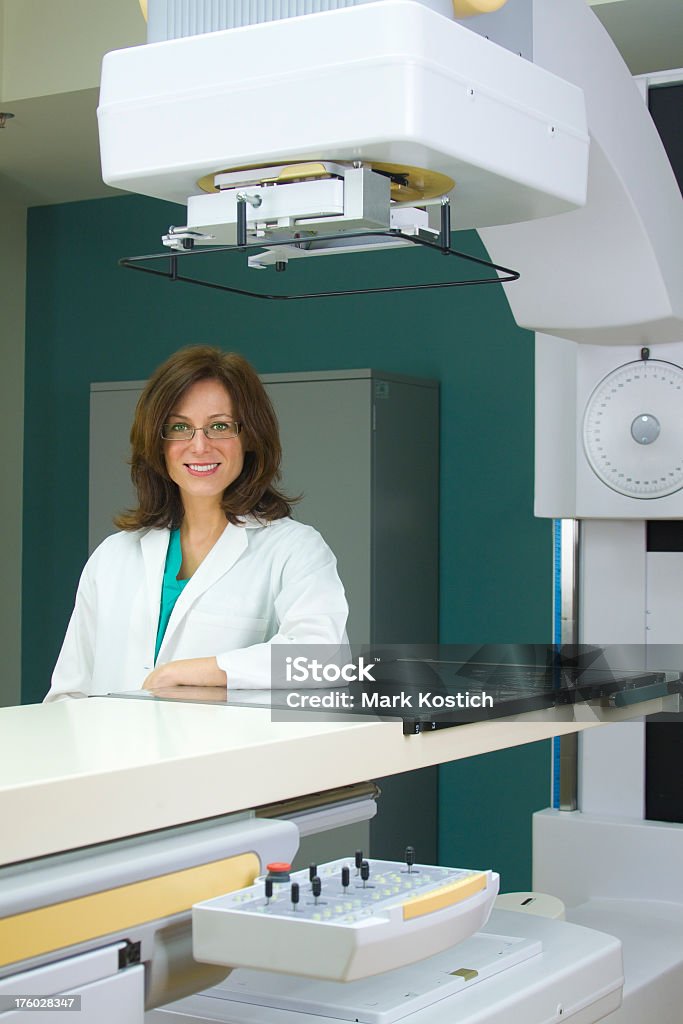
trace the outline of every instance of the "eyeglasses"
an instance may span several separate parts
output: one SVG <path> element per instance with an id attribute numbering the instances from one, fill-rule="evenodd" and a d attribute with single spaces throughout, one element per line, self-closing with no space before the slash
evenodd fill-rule
<path id="1" fill-rule="evenodd" d="M 191 426 L 185 423 L 172 423 L 162 425 L 161 436 L 164 440 L 173 441 L 189 441 L 193 439 L 197 430 L 202 430 L 207 439 L 220 440 L 237 437 L 243 425 L 237 421 L 215 421 L 201 428 Z"/>

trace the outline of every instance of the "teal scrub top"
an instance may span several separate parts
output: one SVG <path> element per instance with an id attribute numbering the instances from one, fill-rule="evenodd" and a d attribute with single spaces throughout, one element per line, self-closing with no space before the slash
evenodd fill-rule
<path id="1" fill-rule="evenodd" d="M 182 554 L 179 530 L 175 528 L 170 534 L 162 584 L 160 610 L 155 650 L 155 664 L 174 606 L 189 580 L 177 578 L 182 563 Z"/>

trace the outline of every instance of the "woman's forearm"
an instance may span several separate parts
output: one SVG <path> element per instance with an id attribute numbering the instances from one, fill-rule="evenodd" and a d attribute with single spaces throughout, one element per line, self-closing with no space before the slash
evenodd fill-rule
<path id="1" fill-rule="evenodd" d="M 205 658 L 183 659 L 156 666 L 146 679 L 142 688 L 149 690 L 157 690 L 179 685 L 208 686 L 227 687 L 227 673 L 219 668 L 215 656 Z"/>

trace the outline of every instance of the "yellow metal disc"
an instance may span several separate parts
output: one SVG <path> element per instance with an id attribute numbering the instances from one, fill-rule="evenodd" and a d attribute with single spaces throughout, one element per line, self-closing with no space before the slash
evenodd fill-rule
<path id="1" fill-rule="evenodd" d="M 331 177 L 321 161 L 307 161 L 305 162 L 284 162 L 277 165 L 284 168 L 278 176 L 264 174 L 259 180 L 259 184 L 287 183 L 295 180 L 323 178 Z M 223 169 L 204 176 L 197 183 L 198 187 L 208 193 L 221 191 L 214 183 L 215 177 L 222 174 L 257 170 L 263 165 L 245 165 L 237 167 Z"/>
<path id="2" fill-rule="evenodd" d="M 449 176 L 422 168 L 372 161 L 363 161 L 364 165 L 391 177 L 391 199 L 396 202 L 418 202 L 445 195 L 454 188 L 455 182 Z M 322 160 L 279 164 L 283 169 L 279 175 L 273 176 L 264 175 L 260 180 L 260 184 L 284 183 L 295 180 L 325 178 L 330 176 Z M 258 170 L 258 165 L 248 165 L 243 167 L 224 169 L 204 176 L 196 183 L 202 191 L 210 193 L 219 191 L 213 180 L 217 175 L 242 171 Z"/>
<path id="3" fill-rule="evenodd" d="M 373 169 L 390 175 L 392 179 L 391 188 L 391 199 L 398 202 L 417 202 L 438 197 L 449 193 L 455 186 L 454 180 L 443 174 L 421 168 L 372 161 L 368 163 Z"/>

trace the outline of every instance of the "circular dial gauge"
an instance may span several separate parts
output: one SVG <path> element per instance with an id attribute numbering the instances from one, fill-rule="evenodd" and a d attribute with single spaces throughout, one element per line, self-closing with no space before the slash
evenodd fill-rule
<path id="1" fill-rule="evenodd" d="M 675 364 L 659 360 L 638 360 L 623 365 L 610 373 L 597 385 L 586 406 L 583 424 L 583 441 L 585 453 L 591 468 L 606 485 L 621 494 L 641 499 L 659 498 L 673 493 L 683 488 L 683 369 Z"/>

